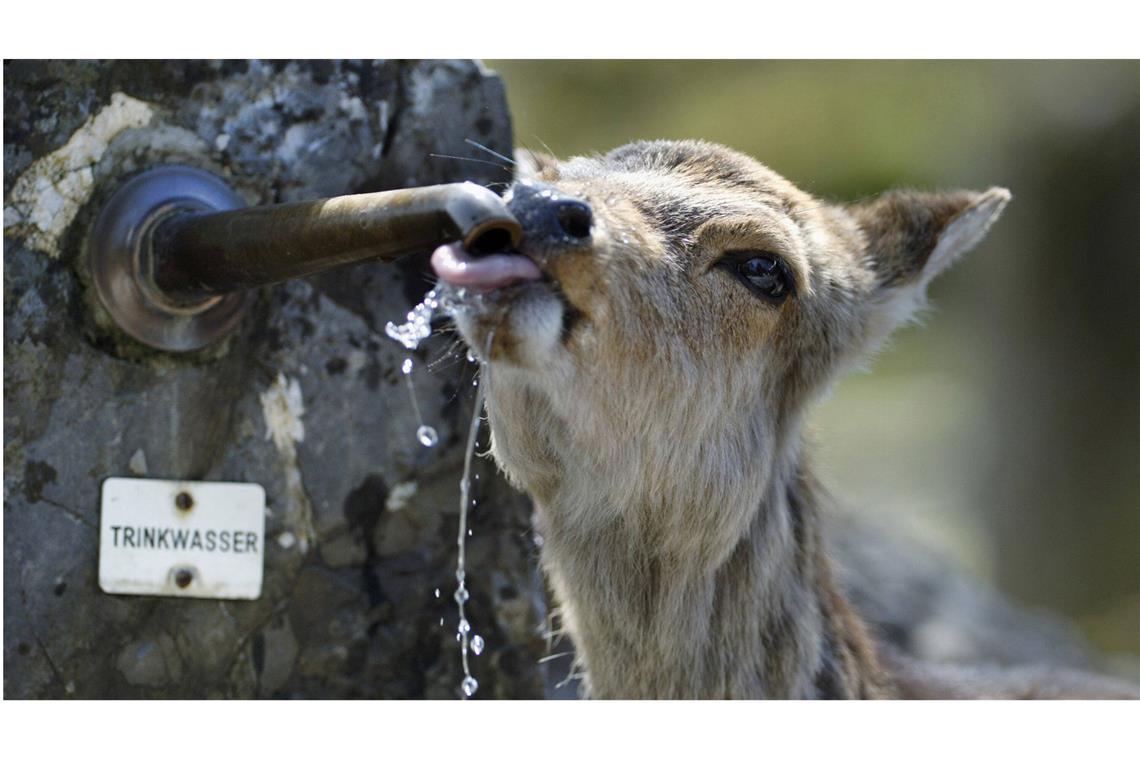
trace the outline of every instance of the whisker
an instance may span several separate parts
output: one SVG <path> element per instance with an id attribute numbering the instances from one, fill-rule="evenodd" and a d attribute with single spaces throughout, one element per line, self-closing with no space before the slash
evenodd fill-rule
<path id="1" fill-rule="evenodd" d="M 459 362 L 462 357 L 465 360 L 460 350 L 463 344 L 461 340 L 457 338 L 453 338 L 449 344 L 444 347 L 439 356 L 427 363 L 426 368 L 428 372 L 434 372 L 444 367 L 449 367 Z M 443 330 L 439 330 L 434 333 L 442 337 L 445 334 Z"/>
<path id="2" fill-rule="evenodd" d="M 536 135 L 531 136 L 538 141 L 545 149 L 550 156 L 556 160 L 560 162 L 560 160 L 549 146 L 541 138 Z"/>
<path id="3" fill-rule="evenodd" d="M 469 138 L 465 138 L 466 143 L 476 148 L 484 151 L 502 160 L 507 162 L 512 166 L 516 165 L 516 161 L 501 154 Z"/>
<path id="4" fill-rule="evenodd" d="M 505 167 L 499 163 L 477 158 L 445 154 L 429 153 L 429 157 L 441 158 L 473 162 L 489 165 L 505 171 L 511 171 L 509 167 Z"/>
<path id="5" fill-rule="evenodd" d="M 548 649 L 552 649 L 560 644 L 564 637 L 566 632 L 564 628 L 559 630 L 550 632 L 542 636 L 547 641 Z"/>
<path id="6" fill-rule="evenodd" d="M 581 673 L 570 672 L 572 673 L 565 679 L 561 682 L 555 685 L 555 689 L 558 689 L 568 685 L 573 681 L 583 679 L 585 674 Z"/>

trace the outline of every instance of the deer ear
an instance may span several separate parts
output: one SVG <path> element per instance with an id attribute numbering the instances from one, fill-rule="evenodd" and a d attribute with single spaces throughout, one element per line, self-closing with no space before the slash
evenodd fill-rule
<path id="1" fill-rule="evenodd" d="M 932 279 L 982 240 L 1011 198 L 1006 188 L 994 187 L 983 192 L 961 191 L 942 193 L 922 193 L 911 191 L 892 191 L 871 200 L 857 203 L 847 207 L 865 238 L 865 253 L 876 276 L 875 290 L 870 300 L 872 310 L 867 328 L 869 349 L 873 350 L 899 325 L 913 316 L 923 305 L 927 286 Z"/>
<path id="2" fill-rule="evenodd" d="M 938 193 L 924 193 L 902 190 L 891 191 L 874 199 L 854 204 L 848 208 L 866 239 L 866 250 L 881 287 L 889 288 L 918 284 L 924 286 L 963 254 L 980 242 L 1012 196 L 1006 188 L 994 187 L 983 192 L 961 191 Z"/>

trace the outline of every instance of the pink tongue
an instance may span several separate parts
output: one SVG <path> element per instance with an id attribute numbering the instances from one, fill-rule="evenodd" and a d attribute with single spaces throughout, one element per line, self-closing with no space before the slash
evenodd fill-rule
<path id="1" fill-rule="evenodd" d="M 473 258 L 458 242 L 438 247 L 432 254 L 431 263 L 440 280 L 449 284 L 478 292 L 486 292 L 522 282 L 540 279 L 542 275 L 535 263 L 520 254 L 495 254 Z"/>

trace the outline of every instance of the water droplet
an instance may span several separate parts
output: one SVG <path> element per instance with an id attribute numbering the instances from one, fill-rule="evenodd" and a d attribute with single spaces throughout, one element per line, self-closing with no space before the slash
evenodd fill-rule
<path id="1" fill-rule="evenodd" d="M 483 652 L 485 644 L 484 639 L 479 635 L 475 635 L 470 642 L 470 650 L 477 656 Z"/>
<path id="2" fill-rule="evenodd" d="M 457 603 L 462 604 L 466 602 L 469 598 L 469 594 L 465 587 L 460 586 L 455 592 L 454 597 Z"/>
<path id="3" fill-rule="evenodd" d="M 434 447 L 438 442 L 438 435 L 436 431 L 432 426 L 422 425 L 416 431 L 417 438 L 424 447 Z"/>
<path id="4" fill-rule="evenodd" d="M 466 353 L 467 361 L 473 363 L 477 361 L 477 358 L 471 349 L 469 348 Z"/>
<path id="5" fill-rule="evenodd" d="M 470 697 L 474 695 L 478 688 L 478 682 L 473 676 L 468 676 L 463 679 L 461 687 L 463 692 L 466 697 Z"/>
<path id="6" fill-rule="evenodd" d="M 470 528 L 467 532 L 468 537 L 473 535 L 473 532 Z"/>
<path id="7" fill-rule="evenodd" d="M 440 598 L 441 594 L 441 590 L 437 587 L 434 591 L 434 595 L 436 598 Z"/>
<path id="8" fill-rule="evenodd" d="M 408 375 L 412 373 L 413 367 L 413 363 L 412 359 L 408 358 L 404 360 L 402 366 L 402 370 L 403 374 Z"/>

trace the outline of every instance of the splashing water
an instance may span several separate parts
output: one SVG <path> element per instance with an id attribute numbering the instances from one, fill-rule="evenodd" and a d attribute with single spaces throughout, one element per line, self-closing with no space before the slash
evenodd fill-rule
<path id="1" fill-rule="evenodd" d="M 414 350 L 432 334 L 431 321 L 437 310 L 452 313 L 459 309 L 465 300 L 481 298 L 480 294 L 471 294 L 461 287 L 452 295 L 439 293 L 434 289 L 426 293 L 422 301 L 406 314 L 406 321 L 400 325 L 390 321 L 385 325 L 385 334 L 409 350 Z M 477 361 L 469 350 L 467 359 L 472 362 Z"/>
<path id="2" fill-rule="evenodd" d="M 401 343 L 406 349 L 415 350 L 423 340 L 429 337 L 431 333 L 431 319 L 435 311 L 441 304 L 434 289 L 426 294 L 422 302 L 414 307 L 406 316 L 406 322 L 398 325 L 393 322 L 388 322 L 385 327 L 386 334 L 391 338 Z"/>

